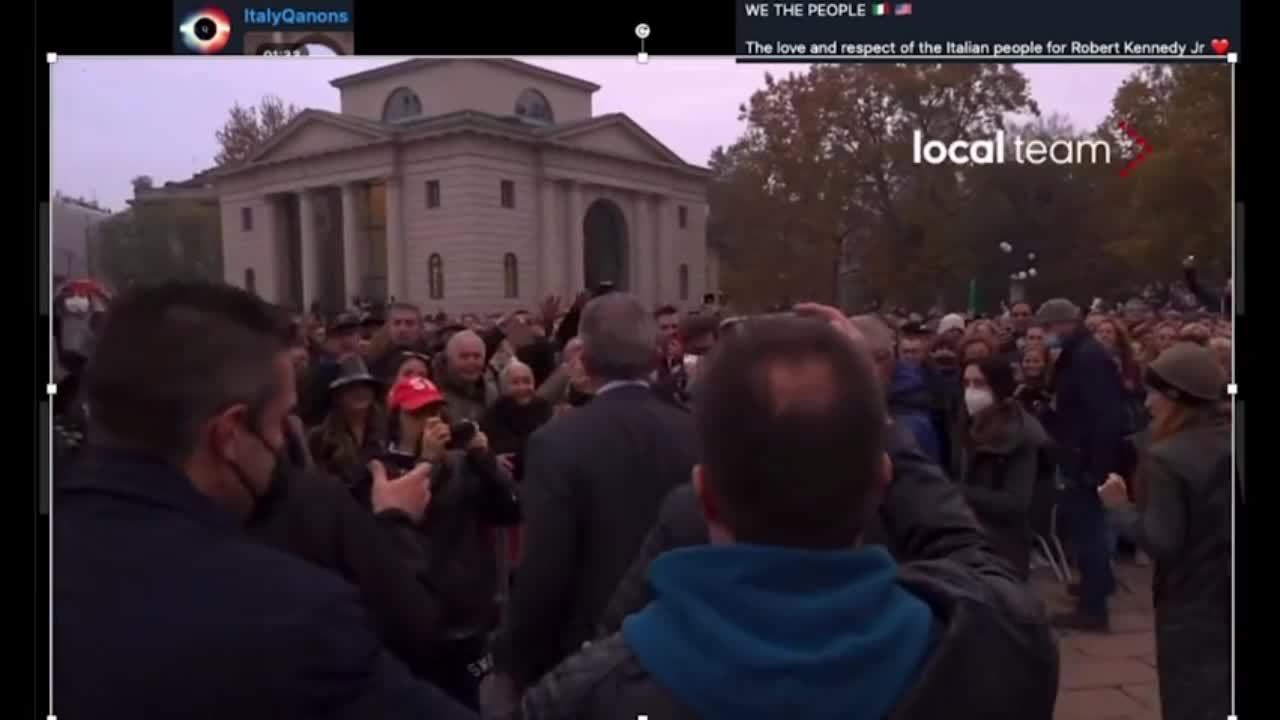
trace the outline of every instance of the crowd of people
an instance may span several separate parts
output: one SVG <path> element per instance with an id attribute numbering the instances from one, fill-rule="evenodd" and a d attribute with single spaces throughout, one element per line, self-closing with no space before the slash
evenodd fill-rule
<path id="1" fill-rule="evenodd" d="M 1225 717 L 1230 679 L 1231 345 L 1229 298 L 1208 310 L 1175 312 L 1136 298 L 1109 310 L 1060 299 L 1015 303 L 999 316 L 856 314 L 810 303 L 767 315 L 726 317 L 717 306 L 686 314 L 607 288 L 496 317 L 426 316 L 412 303 L 360 304 L 334 316 L 288 312 L 228 286 L 164 283 L 115 297 L 75 352 L 57 413 L 54 512 L 54 709 L 64 717 L 585 718 L 969 717 L 1051 719 L 1059 680 L 1055 628 L 1107 633 L 1114 561 L 1153 562 L 1161 698 L 1166 718 Z M 1078 575 L 1076 611 L 1050 616 L 1030 584 L 1042 537 L 1061 535 Z"/>

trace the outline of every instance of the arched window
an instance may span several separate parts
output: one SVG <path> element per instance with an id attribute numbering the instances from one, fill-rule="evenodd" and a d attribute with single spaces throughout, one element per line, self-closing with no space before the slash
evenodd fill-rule
<path id="1" fill-rule="evenodd" d="M 247 268 L 244 272 L 244 289 L 250 293 L 256 295 L 256 274 L 254 268 Z"/>
<path id="2" fill-rule="evenodd" d="M 383 117 L 383 122 L 395 122 L 413 118 L 422 115 L 422 106 L 418 95 L 407 87 L 399 87 L 390 94 L 384 106 Z"/>
<path id="3" fill-rule="evenodd" d="M 429 297 L 436 300 L 444 298 L 445 294 L 443 267 L 443 260 L 439 254 L 434 253 L 429 257 L 428 266 L 428 285 Z"/>
<path id="4" fill-rule="evenodd" d="M 504 254 L 503 263 L 504 297 L 510 299 L 519 298 L 519 285 L 518 262 L 516 255 L 513 253 Z"/>
<path id="5" fill-rule="evenodd" d="M 550 105 L 545 96 L 537 90 L 531 89 L 526 89 L 521 92 L 516 101 L 514 111 L 516 116 L 543 123 L 549 124 L 554 122 L 554 116 Z"/>
<path id="6" fill-rule="evenodd" d="M 690 283 L 689 268 L 687 264 L 681 264 L 678 269 L 678 279 L 679 299 L 686 302 L 689 298 L 690 288 Z"/>

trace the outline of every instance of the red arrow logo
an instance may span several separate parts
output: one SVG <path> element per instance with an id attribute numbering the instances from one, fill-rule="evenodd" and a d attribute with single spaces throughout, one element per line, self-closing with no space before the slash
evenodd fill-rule
<path id="1" fill-rule="evenodd" d="M 1127 177 L 1133 169 L 1150 155 L 1153 149 L 1150 143 L 1135 130 L 1130 124 L 1122 120 L 1118 122 L 1118 126 L 1140 149 L 1137 155 L 1128 162 L 1120 171 L 1121 177 Z"/>

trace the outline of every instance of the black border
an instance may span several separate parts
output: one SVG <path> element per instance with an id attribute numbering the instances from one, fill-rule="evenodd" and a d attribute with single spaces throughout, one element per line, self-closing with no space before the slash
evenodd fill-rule
<path id="1" fill-rule="evenodd" d="M 11 251 L 17 254 L 11 266 L 19 270 L 11 275 L 10 290 L 19 294 L 13 307 L 28 310 L 24 314 L 34 325 L 33 389 L 36 394 L 34 410 L 35 422 L 30 424 L 31 444 L 12 447 L 31 447 L 32 470 L 26 479 L 30 502 L 21 512 L 28 513 L 23 523 L 14 523 L 26 537 L 17 538 L 14 545 L 23 555 L 29 552 L 34 586 L 32 638 L 32 662 L 20 664 L 24 669 L 30 667 L 32 675 L 31 717 L 44 718 L 48 713 L 49 624 L 49 516 L 40 513 L 41 465 L 39 455 L 42 435 L 47 432 L 47 425 L 42 429 L 40 404 L 48 399 L 46 390 L 50 347 L 47 310 L 37 298 L 41 273 L 48 272 L 39 259 L 39 207 L 48 200 L 49 94 L 46 52 L 40 48 L 39 33 L 48 31 L 50 11 L 38 15 L 35 3 L 14 6 L 11 10 L 22 15 L 15 27 L 37 27 L 29 42 L 21 32 L 23 48 L 30 42 L 30 65 L 21 62 L 18 74 L 21 83 L 32 82 L 32 118 L 34 138 L 30 152 L 34 167 L 30 176 L 35 186 L 34 202 L 22 204 L 15 210 L 31 228 L 28 242 L 15 242 Z M 22 482 L 17 474 L 13 482 Z"/>

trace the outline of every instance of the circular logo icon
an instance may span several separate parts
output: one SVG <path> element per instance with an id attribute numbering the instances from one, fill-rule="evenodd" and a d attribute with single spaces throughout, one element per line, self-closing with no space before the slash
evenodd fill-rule
<path id="1" fill-rule="evenodd" d="M 646 23 L 642 23 L 637 25 L 634 32 L 637 37 L 642 40 L 650 36 L 650 28 Z"/>
<path id="2" fill-rule="evenodd" d="M 220 52 L 227 46 L 231 33 L 230 17 L 223 10 L 213 7 L 205 7 L 185 17 L 178 28 L 184 45 L 193 52 L 203 54 L 211 54 Z"/>

